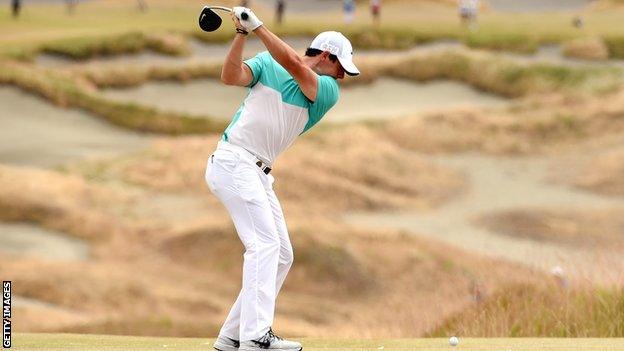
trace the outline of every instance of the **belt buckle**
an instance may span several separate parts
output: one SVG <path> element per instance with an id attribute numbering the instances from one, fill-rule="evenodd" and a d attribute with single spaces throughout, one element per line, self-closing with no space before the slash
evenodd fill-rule
<path id="1" fill-rule="evenodd" d="M 271 168 L 267 166 L 265 166 L 263 162 L 259 160 L 256 163 L 256 164 L 262 171 L 264 173 L 267 175 L 271 172 Z"/>

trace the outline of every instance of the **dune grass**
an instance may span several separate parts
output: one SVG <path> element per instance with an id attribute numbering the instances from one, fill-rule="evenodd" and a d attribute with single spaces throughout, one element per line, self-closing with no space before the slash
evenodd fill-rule
<path id="1" fill-rule="evenodd" d="M 227 124 L 220 116 L 191 116 L 187 114 L 161 111 L 155 108 L 131 103 L 122 103 L 109 100 L 99 95 L 96 88 L 137 86 L 151 80 L 184 81 L 201 78 L 219 78 L 221 63 L 192 63 L 184 65 L 122 66 L 99 66 L 73 69 L 65 72 L 59 72 L 13 61 L 4 61 L 0 68 L 0 83 L 11 84 L 41 96 L 58 105 L 84 109 L 118 126 L 140 131 L 168 134 L 186 134 L 220 132 Z M 363 75 L 348 84 L 364 84 L 383 76 L 388 76 L 420 82 L 438 79 L 450 79 L 464 82 L 482 90 L 509 97 L 520 97 L 548 92 L 604 92 L 622 83 L 623 72 L 618 68 L 580 67 L 559 66 L 554 64 L 526 64 L 498 57 L 494 54 L 464 50 L 449 50 L 449 51 L 410 55 L 399 59 L 371 58 L 362 62 Z"/>
<path id="2" fill-rule="evenodd" d="M 624 337 L 624 321 L 621 317 L 624 313 L 624 289 L 601 290 L 583 289 L 572 287 L 567 289 L 548 284 L 541 286 L 519 284 L 501 290 L 480 305 L 472 306 L 467 310 L 452 317 L 429 335 L 432 336 L 442 336 L 452 334 L 488 337 L 496 336 L 521 337 L 535 336 L 556 337 Z"/>
<path id="3" fill-rule="evenodd" d="M 17 63 L 7 61 L 0 64 L 0 83 L 16 85 L 22 89 L 43 97 L 60 106 L 78 108 L 83 109 L 105 119 L 112 124 L 139 131 L 172 134 L 182 134 L 203 133 L 221 131 L 226 125 L 226 121 L 208 117 L 198 117 L 177 113 L 163 112 L 152 108 L 129 103 L 114 102 L 106 99 L 97 94 L 95 90 L 83 82 L 78 81 L 64 74 Z"/>
<path id="4" fill-rule="evenodd" d="M 221 69 L 222 62 L 208 63 L 192 63 L 184 65 L 145 65 L 101 67 L 103 66 L 80 68 L 75 70 L 75 72 L 94 84 L 99 88 L 117 88 L 138 86 L 149 81 L 172 81 L 183 82 L 194 79 L 208 78 L 213 79 L 220 79 Z"/>
<path id="5" fill-rule="evenodd" d="M 34 350 L 128 350 L 205 350 L 210 348 L 214 339 L 192 338 L 162 338 L 119 336 L 69 334 L 43 334 L 19 333 L 14 335 L 14 348 L 21 351 Z M 608 351 L 620 350 L 624 345 L 624 339 L 549 339 L 527 338 L 497 339 L 467 338 L 461 340 L 457 350 L 479 350 L 483 351 L 496 350 L 530 351 L 547 349 L 553 351 L 571 351 L 578 350 L 589 351 L 593 350 Z M 451 349 L 446 338 L 430 338 L 422 339 L 303 339 L 302 343 L 306 351 L 321 350 L 349 351 L 356 350 L 411 350 L 420 349 L 434 351 Z"/>
<path id="6" fill-rule="evenodd" d="M 142 52 L 147 49 L 167 55 L 178 56 L 188 55 L 191 52 L 186 39 L 171 33 L 145 34 L 137 31 L 125 33 L 118 35 L 111 35 L 96 37 L 79 37 L 56 40 L 42 45 L 39 49 L 45 53 L 68 57 L 74 59 L 82 60 L 97 56 L 112 56 L 122 54 Z"/>

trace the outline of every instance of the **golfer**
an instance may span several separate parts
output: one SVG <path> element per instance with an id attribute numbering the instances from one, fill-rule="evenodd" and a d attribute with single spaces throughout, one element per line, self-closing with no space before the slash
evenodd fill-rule
<path id="1" fill-rule="evenodd" d="M 293 262 L 293 253 L 282 209 L 273 189 L 274 178 L 270 173 L 277 157 L 294 142 L 296 138 L 314 126 L 339 99 L 338 79 L 342 79 L 344 74 L 357 75 L 359 71 L 352 61 L 352 44 L 339 32 L 323 32 L 314 39 L 303 57 L 265 27 L 250 9 L 235 6 L 232 16 L 237 32 L 223 66 L 221 79 L 225 84 L 249 87 L 249 92 L 224 133 L 214 153 L 209 157 L 206 173 L 206 180 L 210 189 L 220 200 L 231 216 L 239 237 L 245 248 L 243 270 L 242 288 L 223 325 L 214 346 L 216 350 L 225 351 L 268 349 L 295 351 L 303 349 L 300 343 L 283 339 L 275 335 L 272 330 L 276 298 Z M 252 32 L 259 37 L 268 50 L 247 61 L 241 59 L 247 35 Z M 247 14 L 246 20 L 240 20 L 243 12 Z"/>

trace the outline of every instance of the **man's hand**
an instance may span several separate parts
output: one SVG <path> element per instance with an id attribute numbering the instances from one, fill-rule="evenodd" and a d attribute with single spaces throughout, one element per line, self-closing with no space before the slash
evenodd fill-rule
<path id="1" fill-rule="evenodd" d="M 238 33 L 239 31 L 240 30 L 245 32 L 243 33 L 248 33 L 248 32 L 245 27 L 241 24 L 239 20 L 234 13 L 233 11 L 231 14 L 231 18 L 234 25 Z"/>
<path id="2" fill-rule="evenodd" d="M 253 12 L 251 9 L 243 7 L 234 7 L 233 12 L 235 16 L 239 21 L 239 22 L 244 28 L 248 32 L 256 30 L 259 27 L 263 25 L 263 22 L 259 20 L 257 16 Z M 246 16 L 242 15 L 246 13 Z"/>

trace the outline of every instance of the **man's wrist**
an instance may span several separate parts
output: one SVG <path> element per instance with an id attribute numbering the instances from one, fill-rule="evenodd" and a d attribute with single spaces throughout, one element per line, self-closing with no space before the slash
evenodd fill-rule
<path id="1" fill-rule="evenodd" d="M 236 28 L 236 33 L 241 35 L 246 36 L 250 33 L 249 32 L 245 30 L 240 28 Z"/>

